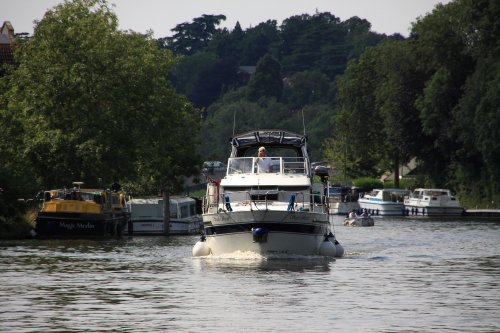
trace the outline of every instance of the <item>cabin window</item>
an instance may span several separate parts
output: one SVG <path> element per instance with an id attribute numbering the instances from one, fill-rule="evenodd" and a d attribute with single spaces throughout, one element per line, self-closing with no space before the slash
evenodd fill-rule
<path id="1" fill-rule="evenodd" d="M 196 206 L 195 204 L 191 204 L 190 207 L 190 215 L 196 215 Z"/>
<path id="2" fill-rule="evenodd" d="M 257 191 L 252 191 L 251 194 L 251 200 L 254 201 L 266 201 L 264 200 L 273 201 L 277 201 L 278 199 L 278 191 L 270 191 L 261 190 Z"/>
<path id="3" fill-rule="evenodd" d="M 176 205 L 174 205 L 170 204 L 170 218 L 177 218 L 177 209 Z"/>
<path id="4" fill-rule="evenodd" d="M 189 215 L 189 207 L 185 205 L 180 207 L 181 209 L 181 218 L 187 218 Z"/>

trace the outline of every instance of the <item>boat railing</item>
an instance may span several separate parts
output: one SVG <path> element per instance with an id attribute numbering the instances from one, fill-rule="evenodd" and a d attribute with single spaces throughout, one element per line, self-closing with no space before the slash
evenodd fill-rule
<path id="1" fill-rule="evenodd" d="M 301 157 L 264 157 L 270 160 L 271 167 L 269 171 L 260 171 L 266 173 L 298 174 L 308 174 L 308 166 L 305 158 Z M 237 157 L 233 158 L 229 158 L 227 172 L 228 175 L 235 174 L 254 174 L 259 172 L 257 164 L 258 158 L 256 157 Z"/>
<path id="2" fill-rule="evenodd" d="M 204 201 L 203 213 L 214 212 L 230 212 L 234 210 L 271 210 L 278 210 L 299 211 L 324 212 L 328 212 L 328 201 L 326 196 L 314 193 L 302 192 L 296 192 L 272 190 L 234 191 L 216 194 L 208 194 Z"/>

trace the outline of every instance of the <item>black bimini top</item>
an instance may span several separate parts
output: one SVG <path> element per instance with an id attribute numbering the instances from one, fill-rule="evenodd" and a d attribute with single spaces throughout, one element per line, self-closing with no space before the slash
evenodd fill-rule
<path id="1" fill-rule="evenodd" d="M 266 147 L 277 147 L 290 148 L 296 150 L 299 156 L 307 157 L 307 148 L 306 150 L 307 137 L 299 134 L 283 130 L 275 129 L 266 129 L 262 130 L 256 130 L 247 132 L 234 136 L 231 140 L 232 150 L 231 157 L 245 156 L 245 151 L 262 146 Z"/>

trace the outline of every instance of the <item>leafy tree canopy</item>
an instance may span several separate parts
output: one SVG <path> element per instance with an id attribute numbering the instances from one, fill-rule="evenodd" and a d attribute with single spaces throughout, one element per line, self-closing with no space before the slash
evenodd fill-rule
<path id="1" fill-rule="evenodd" d="M 283 86 L 280 64 L 268 54 L 260 59 L 257 65 L 256 70 L 249 82 L 247 96 L 250 101 L 256 101 L 262 97 L 273 97 L 277 99 L 281 97 Z"/>
<path id="2" fill-rule="evenodd" d="M 31 166 L 41 185 L 47 187 L 66 185 L 78 179 L 91 185 L 110 184 L 115 181 L 124 181 L 161 189 L 172 188 L 178 185 L 182 176 L 192 174 L 197 164 L 196 155 L 186 147 L 195 145 L 199 116 L 186 99 L 176 94 L 166 80 L 166 74 L 176 61 L 170 51 L 159 49 L 151 36 L 118 31 L 116 15 L 110 10 L 105 0 L 72 0 L 50 9 L 36 26 L 34 35 L 18 50 L 17 59 L 20 66 L 8 77 L 10 88 L 6 95 L 9 118 L 16 127 L 10 127 L 10 131 L 18 131 L 21 139 L 17 151 Z"/>
<path id="3" fill-rule="evenodd" d="M 226 20 L 225 15 L 202 15 L 202 16 L 194 19 L 191 23 L 187 22 L 179 24 L 171 30 L 174 32 L 173 36 L 160 39 L 159 41 L 162 46 L 170 49 L 177 53 L 187 55 L 191 55 L 197 52 L 201 51 L 207 47 L 214 34 L 220 31 L 216 27 L 222 21 Z"/>

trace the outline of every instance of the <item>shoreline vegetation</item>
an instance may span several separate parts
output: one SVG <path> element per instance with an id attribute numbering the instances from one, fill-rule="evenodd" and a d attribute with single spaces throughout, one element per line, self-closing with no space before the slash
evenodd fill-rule
<path id="1" fill-rule="evenodd" d="M 31 233 L 35 228 L 35 219 L 40 207 L 30 204 L 26 207 L 27 204 L 19 204 L 19 207 L 13 216 L 0 216 L 0 239 L 28 239 L 33 237 Z M 459 199 L 463 207 L 467 210 L 496 210 L 500 212 L 500 195 L 494 197 L 494 200 L 490 201 L 462 195 Z M 193 197 L 200 198 L 205 194 L 205 190 L 197 190 L 199 191 L 191 192 L 189 196 Z M 391 187 L 389 183 L 385 187 Z"/>
<path id="2" fill-rule="evenodd" d="M 22 239 L 33 238 L 31 233 L 35 228 L 35 220 L 38 209 L 34 208 L 30 208 L 30 209 L 24 212 L 18 212 L 15 216 L 11 217 L 8 216 L 4 217 L 0 217 L 0 239 Z"/>

